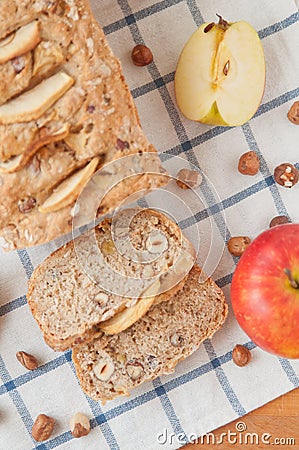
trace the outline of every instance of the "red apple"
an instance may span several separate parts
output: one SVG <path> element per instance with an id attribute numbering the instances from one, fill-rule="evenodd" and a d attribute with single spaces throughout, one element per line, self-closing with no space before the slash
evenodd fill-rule
<path id="1" fill-rule="evenodd" d="M 286 358 L 299 358 L 299 224 L 285 224 L 271 228 L 259 235 L 247 248 L 240 259 L 232 279 L 231 292 L 232 305 L 237 320 L 242 328 L 256 345 L 267 351 Z"/>

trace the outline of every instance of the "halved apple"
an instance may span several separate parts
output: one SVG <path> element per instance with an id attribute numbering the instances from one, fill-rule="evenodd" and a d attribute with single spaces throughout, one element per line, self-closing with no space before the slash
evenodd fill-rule
<path id="1" fill-rule="evenodd" d="M 175 77 L 175 91 L 177 103 L 182 113 L 189 119 L 213 125 L 236 126 L 244 124 L 254 115 L 260 104 L 263 95 L 265 84 L 265 59 L 262 45 L 257 33 L 251 25 L 244 21 L 229 23 L 219 16 L 219 24 L 205 23 L 191 36 L 183 49 L 178 62 Z"/>

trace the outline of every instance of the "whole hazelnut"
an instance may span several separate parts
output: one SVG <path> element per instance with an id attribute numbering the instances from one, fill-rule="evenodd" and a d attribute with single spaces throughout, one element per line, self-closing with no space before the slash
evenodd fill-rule
<path id="1" fill-rule="evenodd" d="M 134 65 L 142 67 L 150 64 L 153 60 L 153 55 L 151 51 L 147 46 L 141 44 L 137 44 L 133 49 L 131 55 Z"/>
<path id="2" fill-rule="evenodd" d="M 289 163 L 283 163 L 281 164 L 275 168 L 274 173 L 274 178 L 277 183 L 282 186 L 287 188 L 291 188 L 292 187 L 298 182 L 299 178 L 299 172 L 295 166 Z"/>
<path id="3" fill-rule="evenodd" d="M 286 216 L 282 216 L 277 216 L 273 218 L 270 222 L 269 227 L 271 228 L 275 226 L 283 224 L 290 223 L 290 219 Z"/>
<path id="4" fill-rule="evenodd" d="M 238 236 L 230 238 L 227 244 L 228 249 L 231 254 L 238 257 L 242 255 L 250 243 L 251 241 L 249 237 L 245 236 Z"/>
<path id="5" fill-rule="evenodd" d="M 234 362 L 234 363 L 240 367 L 242 367 L 249 363 L 251 359 L 251 352 L 245 346 L 238 344 L 234 347 L 234 348 L 232 352 L 232 358 Z"/>
<path id="6" fill-rule="evenodd" d="M 29 196 L 18 201 L 18 208 L 21 213 L 24 214 L 30 213 L 35 207 L 36 205 L 36 199 L 33 197 Z"/>
<path id="7" fill-rule="evenodd" d="M 299 101 L 295 101 L 297 102 L 294 102 L 287 115 L 288 119 L 294 124 L 299 125 Z"/>
<path id="8" fill-rule="evenodd" d="M 245 175 L 249 175 L 253 176 L 253 175 L 257 174 L 258 171 L 260 166 L 260 163 L 258 155 L 254 152 L 253 151 L 249 151 L 241 156 L 239 160 L 238 167 L 239 172 Z"/>

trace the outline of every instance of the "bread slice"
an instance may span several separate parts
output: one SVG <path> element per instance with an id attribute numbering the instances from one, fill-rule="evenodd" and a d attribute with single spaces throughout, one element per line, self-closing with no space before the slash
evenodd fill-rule
<path id="1" fill-rule="evenodd" d="M 95 157 L 99 157 L 99 168 L 115 160 L 132 155 L 134 165 L 141 155 L 151 153 L 151 171 L 142 167 L 135 179 L 127 180 L 110 192 L 100 212 L 104 214 L 116 208 L 126 197 L 140 190 L 150 190 L 166 184 L 167 178 L 160 175 L 160 161 L 153 146 L 148 142 L 141 129 L 137 112 L 131 95 L 123 77 L 120 64 L 108 45 L 102 30 L 94 19 L 87 0 L 50 1 L 46 0 L 27 0 L 20 2 L 2 0 L 0 11 L 0 42 L 2 54 L 11 51 L 13 37 L 27 29 L 39 30 L 35 41 L 26 36 L 30 46 L 22 49 L 25 53 L 0 64 L 0 113 L 0 209 L 1 213 L 0 233 L 2 246 L 8 250 L 36 245 L 53 239 L 71 230 L 73 201 L 66 207 L 62 200 L 60 210 L 41 213 L 40 207 L 53 193 L 66 178 L 85 166 Z M 64 150 L 72 156 L 71 170 L 58 166 Z M 18 207 L 19 203 L 26 202 L 30 197 L 31 208 L 22 213 Z M 36 156 L 43 170 L 35 172 L 32 178 L 28 176 L 36 163 Z M 127 177 L 126 164 L 122 165 L 122 179 Z M 15 105 L 22 105 L 22 115 Z M 55 85 L 57 79 L 62 86 Z M 42 185 L 42 191 L 36 188 Z"/>
<path id="2" fill-rule="evenodd" d="M 116 333 L 128 327 L 146 313 L 153 303 L 167 300 L 183 286 L 186 277 L 194 263 L 195 253 L 191 244 L 182 234 L 178 226 L 171 220 L 161 213 L 150 209 L 126 209 L 114 219 L 106 219 L 93 230 L 70 242 L 47 258 L 34 272 L 30 280 L 27 298 L 32 312 L 41 329 L 47 343 L 55 350 L 64 350 L 79 342 L 92 338 L 101 331 L 101 325 L 111 334 Z M 113 323 L 108 321 L 115 316 Z"/>
<path id="3" fill-rule="evenodd" d="M 72 356 L 80 384 L 85 393 L 94 400 L 100 400 L 104 403 L 121 395 L 129 395 L 132 389 L 144 382 L 152 380 L 159 376 L 172 373 L 179 362 L 193 353 L 205 339 L 211 337 L 224 323 L 228 309 L 223 292 L 209 277 L 204 283 L 199 280 L 201 272 L 198 266 L 194 266 L 190 273 L 182 290 L 177 293 L 168 301 L 152 307 L 145 316 L 125 331 L 117 335 L 109 336 L 104 334 L 92 342 L 74 346 Z"/>

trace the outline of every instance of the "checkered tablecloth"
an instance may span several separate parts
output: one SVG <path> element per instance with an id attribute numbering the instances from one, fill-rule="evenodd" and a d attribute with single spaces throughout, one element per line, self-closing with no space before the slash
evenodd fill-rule
<path id="1" fill-rule="evenodd" d="M 200 201 L 193 201 L 187 192 L 173 193 L 183 198 L 185 207 L 177 207 L 175 199 L 170 201 L 168 207 L 189 238 L 195 243 L 200 243 L 199 262 L 203 264 L 207 259 L 210 272 L 216 267 L 213 276 L 229 300 L 229 288 L 236 261 L 223 246 L 232 235 L 247 235 L 253 238 L 267 227 L 271 218 L 279 214 L 288 215 L 294 223 L 299 221 L 299 188 L 283 189 L 275 183 L 272 176 L 274 168 L 282 162 L 292 162 L 299 168 L 298 149 L 299 128 L 289 122 L 285 116 L 293 101 L 299 97 L 299 21 L 298 2 L 291 0 L 94 0 L 92 4 L 97 18 L 104 29 L 110 44 L 122 62 L 125 74 L 138 108 L 144 130 L 159 151 L 166 168 L 175 173 L 179 161 L 187 165 L 195 165 L 204 173 L 204 181 L 200 189 Z M 0 450 L 88 449 L 139 450 L 173 449 L 238 417 L 299 385 L 299 361 L 277 358 L 258 349 L 238 327 L 231 309 L 225 326 L 210 340 L 205 341 L 199 350 L 178 366 L 174 374 L 158 379 L 139 388 L 130 397 L 110 402 L 104 407 L 86 397 L 81 390 L 75 376 L 70 352 L 56 353 L 46 346 L 26 303 L 26 285 L 34 267 L 63 241 L 58 241 L 45 246 L 0 255 L 0 372 L 2 380 L 0 387 Z M 265 50 L 267 66 L 267 84 L 262 104 L 253 119 L 242 127 L 233 128 L 213 127 L 188 121 L 181 116 L 176 106 L 173 86 L 174 72 L 179 53 L 189 36 L 202 22 L 216 20 L 215 13 L 222 14 L 228 21 L 247 20 L 257 29 Z M 49 441 L 39 444 L 32 439 L 30 431 L 35 418 L 41 412 L 56 418 L 55 430 Z M 91 417 L 92 433 L 81 439 L 74 440 L 69 430 L 69 419 L 78 410 Z M 259 154 L 262 166 L 255 177 L 243 176 L 236 169 L 240 155 L 252 149 Z M 130 52 L 135 43 L 146 43 L 154 53 L 154 63 L 145 68 L 135 68 L 130 59 Z M 232 363 L 231 351 L 236 343 L 242 343 L 252 350 L 252 363 L 241 369 Z M 24 350 L 37 356 L 41 365 L 36 371 L 28 372 L 16 361 L 15 352 Z M 155 195 L 146 200 L 147 204 L 165 209 L 164 197 Z M 167 431 L 169 438 L 162 446 Z"/>

